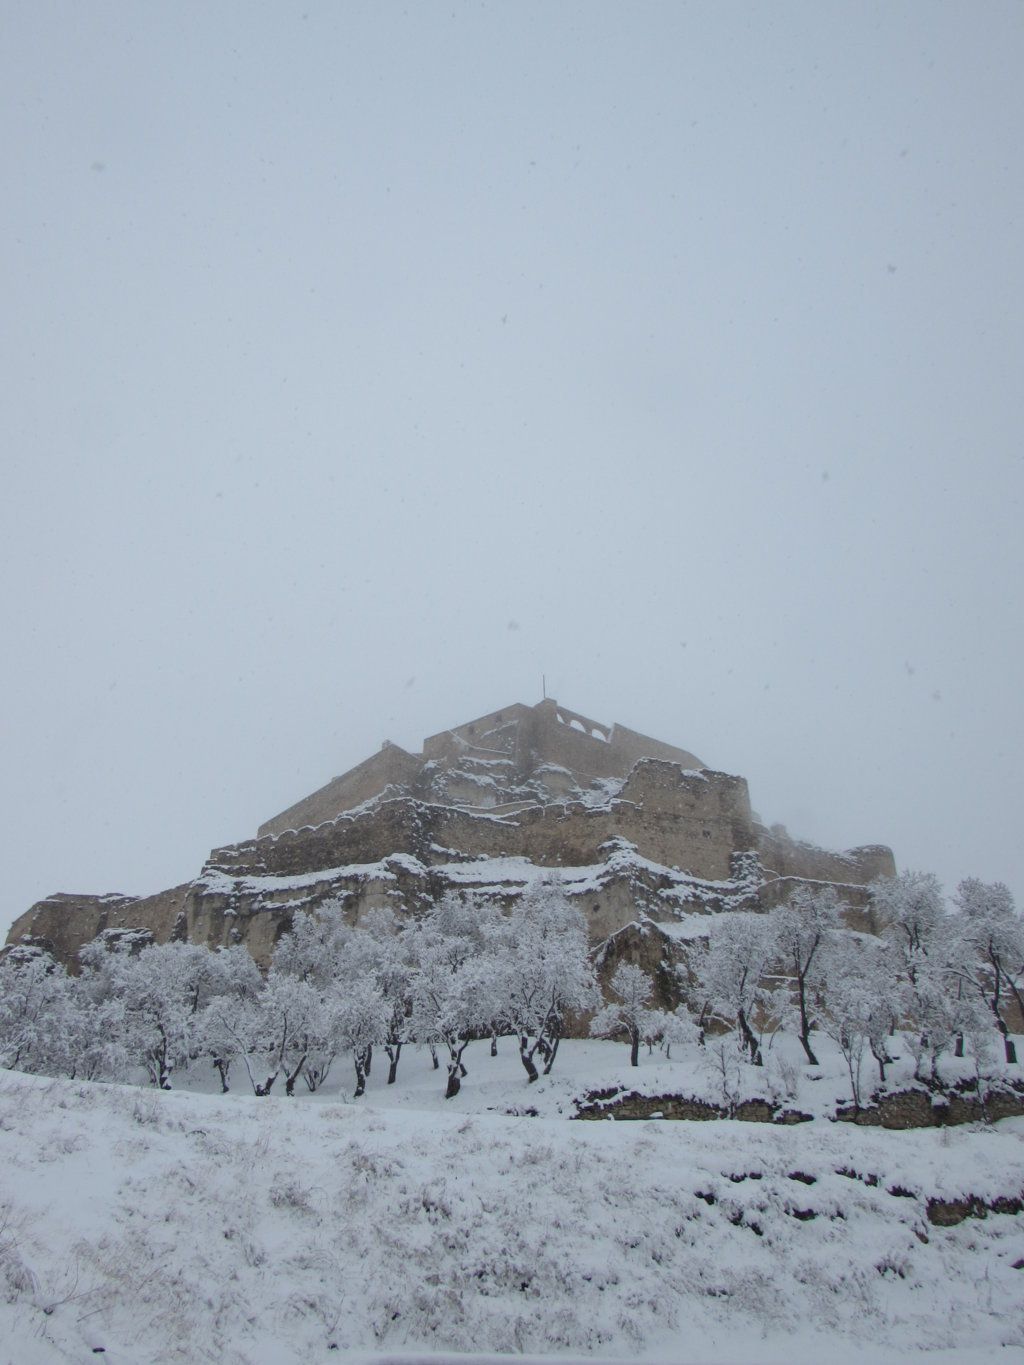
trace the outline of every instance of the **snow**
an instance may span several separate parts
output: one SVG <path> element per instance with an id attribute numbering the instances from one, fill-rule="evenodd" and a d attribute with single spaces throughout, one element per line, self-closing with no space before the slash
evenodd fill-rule
<path id="1" fill-rule="evenodd" d="M 409 1049 L 391 1088 L 378 1061 L 363 1100 L 350 1102 L 348 1073 L 326 1093 L 293 1100 L 95 1085 L 0 1072 L 0 1302 L 0 1362 L 23 1365 L 102 1358 L 113 1365 L 216 1359 L 230 1365 L 446 1361 L 457 1351 L 464 1365 L 512 1352 L 522 1364 L 540 1357 L 698 1362 L 893 1362 L 918 1357 L 967 1365 L 1022 1360 L 1022 1217 L 996 1213 L 943 1229 L 927 1222 L 926 1199 L 1019 1194 L 1024 1176 L 1024 1120 L 977 1128 L 889 1133 L 819 1120 L 792 1127 L 726 1122 L 568 1122 L 576 1098 L 597 1087 L 686 1092 L 713 1084 L 694 1060 L 624 1065 L 628 1049 L 612 1043 L 563 1041 L 553 1075 L 530 1087 L 508 1039 L 494 1060 L 480 1042 L 466 1052 L 469 1075 L 455 1100 L 442 1100 L 443 1077 L 425 1053 Z M 827 1058 L 797 1098 L 801 1105 L 841 1090 L 836 1058 Z"/>
<path id="2" fill-rule="evenodd" d="M 687 941 L 710 937 L 713 923 L 730 917 L 733 912 L 723 912 L 720 913 L 694 914 L 680 920 L 665 922 L 656 922 L 655 927 L 665 936 L 677 941 Z"/>
<path id="3" fill-rule="evenodd" d="M 212 893 L 230 894 L 234 892 L 257 893 L 299 890 L 337 879 L 380 881 L 396 881 L 395 865 L 413 875 L 425 875 L 426 867 L 412 855 L 398 853 L 371 864 L 351 864 L 304 873 L 283 875 L 263 874 L 233 875 L 230 871 L 212 867 L 205 868 L 195 884 Z"/>

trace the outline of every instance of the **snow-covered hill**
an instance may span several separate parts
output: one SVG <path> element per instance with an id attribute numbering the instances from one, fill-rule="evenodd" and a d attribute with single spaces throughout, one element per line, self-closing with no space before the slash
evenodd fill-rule
<path id="1" fill-rule="evenodd" d="M 889 1133 L 819 1120 L 790 1128 L 732 1122 L 568 1122 L 569 1097 L 583 1088 L 640 1080 L 651 1091 L 672 1067 L 623 1068 L 620 1045 L 569 1042 L 559 1056 L 559 1074 L 528 1088 L 510 1045 L 493 1061 L 479 1044 L 469 1083 L 446 1105 L 426 1054 L 411 1054 L 394 1088 L 375 1073 L 365 1098 L 260 1099 L 86 1084 L 0 1072 L 0 1362 L 12 1365 L 103 1359 L 118 1365 L 213 1360 L 232 1365 L 279 1365 L 417 1352 L 503 1352 L 678 1361 L 896 1361 L 918 1351 L 957 1362 L 1024 1359 L 1024 1233 L 1021 1215 L 991 1212 L 946 1228 L 929 1221 L 928 1200 L 974 1197 L 989 1204 L 1020 1190 L 1024 1173 L 1024 1119 L 983 1128 Z M 507 1111 L 528 1106 L 542 1116 L 516 1118 Z"/>

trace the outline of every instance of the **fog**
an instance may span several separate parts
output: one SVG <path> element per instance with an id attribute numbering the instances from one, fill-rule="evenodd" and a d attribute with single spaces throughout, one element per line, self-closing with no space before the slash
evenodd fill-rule
<path id="1" fill-rule="evenodd" d="M 210 847 L 254 835 L 257 825 L 390 740 L 416 750 L 425 735 L 546 690 L 571 708 L 690 748 L 709 766 L 744 775 L 761 817 L 831 847 L 888 842 L 900 866 L 1004 880 L 1023 897 L 1020 605 L 1022 484 L 1024 12 L 1018 4 L 341 4 L 67 4 L 6 0 L 0 51 L 3 300 L 3 826 L 6 837 L 0 926 L 54 890 L 151 892 L 195 876 Z"/>

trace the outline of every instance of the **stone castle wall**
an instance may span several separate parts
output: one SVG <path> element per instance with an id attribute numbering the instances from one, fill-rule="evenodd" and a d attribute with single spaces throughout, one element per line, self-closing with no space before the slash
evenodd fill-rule
<path id="1" fill-rule="evenodd" d="M 504 760 L 510 765 L 505 777 L 509 782 L 524 781 L 541 766 L 567 769 L 581 786 L 606 778 L 625 778 L 641 758 L 659 758 L 694 770 L 703 766 L 693 754 L 616 724 L 608 728 L 549 699 L 533 707 L 516 704 L 425 739 L 421 756 L 412 754 L 388 742 L 376 754 L 260 826 L 259 838 L 323 824 L 392 789 L 397 793 L 426 797 L 429 781 L 438 767 L 453 770 L 444 788 L 451 803 L 468 806 L 497 804 L 494 793 L 480 797 L 472 775 L 473 765 Z"/>
<path id="2" fill-rule="evenodd" d="M 895 870 L 890 850 L 875 846 L 835 854 L 791 839 L 780 826 L 767 831 L 753 815 L 745 779 L 702 768 L 696 756 L 618 725 L 606 727 L 547 699 L 534 707 L 514 705 L 426 739 L 422 756 L 387 744 L 369 759 L 262 825 L 257 838 L 214 850 L 196 881 L 152 897 L 53 896 L 33 907 L 11 928 L 9 943 L 30 935 L 72 966 L 81 947 L 106 929 L 142 928 L 160 942 L 184 938 L 213 947 L 243 942 L 263 966 L 296 912 L 338 903 L 353 922 L 374 907 L 387 906 L 402 914 L 416 914 L 454 886 L 510 903 L 544 869 L 555 871 L 570 895 L 579 897 L 595 943 L 618 933 L 636 919 L 667 920 L 692 912 L 770 907 L 803 881 L 838 885 L 859 927 L 871 928 L 866 884 Z M 608 777 L 622 783 L 613 799 L 592 782 Z"/>
<path id="3" fill-rule="evenodd" d="M 27 936 L 44 947 L 73 971 L 77 969 L 79 950 L 107 929 L 144 929 L 151 932 L 156 942 L 167 942 L 185 936 L 186 902 L 193 883 L 186 884 L 143 898 L 114 894 L 94 895 L 58 893 L 37 903 L 15 921 L 8 934 L 8 944 L 14 944 Z"/>
<path id="4" fill-rule="evenodd" d="M 403 787 L 413 783 L 420 774 L 423 761 L 397 746 L 389 743 L 372 756 L 344 775 L 337 777 L 320 789 L 260 826 L 258 833 L 260 837 L 320 824 L 333 819 L 342 811 L 353 808 L 379 795 L 389 786 Z"/>

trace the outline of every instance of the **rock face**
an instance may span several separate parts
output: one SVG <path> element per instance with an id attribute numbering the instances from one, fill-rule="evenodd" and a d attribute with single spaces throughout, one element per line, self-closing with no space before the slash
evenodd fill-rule
<path id="1" fill-rule="evenodd" d="M 791 839 L 779 825 L 767 830 L 752 813 L 745 779 L 708 769 L 692 754 L 618 725 L 604 726 L 546 699 L 534 707 L 517 704 L 426 739 L 422 754 L 411 754 L 387 742 L 377 754 L 260 826 L 256 839 L 214 850 L 196 880 L 147 898 L 58 894 L 38 903 L 13 924 L 7 942 L 38 941 L 73 968 L 79 948 L 103 930 L 142 928 L 160 942 L 183 938 L 213 947 L 240 942 L 264 965 L 295 912 L 336 902 L 353 922 L 374 906 L 414 914 L 453 887 L 510 905 L 529 883 L 544 877 L 558 881 L 585 912 L 595 942 L 611 939 L 639 920 L 659 924 L 656 940 L 665 947 L 700 932 L 693 915 L 770 907 L 801 881 L 833 883 L 841 890 L 853 927 L 872 928 L 865 887 L 873 878 L 895 872 L 891 850 L 875 845 L 836 854 Z"/>

